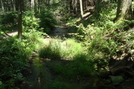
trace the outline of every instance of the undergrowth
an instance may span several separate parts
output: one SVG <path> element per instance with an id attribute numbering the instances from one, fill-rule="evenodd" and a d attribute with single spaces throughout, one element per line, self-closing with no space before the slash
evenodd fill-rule
<path id="1" fill-rule="evenodd" d="M 39 22 L 39 27 L 44 29 L 42 29 L 43 31 L 44 32 L 48 34 L 50 34 L 55 27 L 55 26 L 57 23 L 56 19 L 54 17 L 53 13 L 50 11 L 46 9 L 42 10 L 39 16 L 40 21 Z"/>
<path id="2" fill-rule="evenodd" d="M 0 43 L 1 48 L 0 49 L 0 62 L 1 60 L 0 64 L 1 68 L 0 69 L 1 74 L 0 75 L 0 83 L 1 81 L 0 88 L 3 89 L 18 89 L 17 84 L 18 86 L 20 82 L 21 83 L 24 79 L 23 72 L 21 71 L 26 70 L 29 65 L 29 58 L 34 50 L 35 50 L 40 47 L 42 43 L 41 41 L 42 37 L 41 33 L 33 30 L 29 33 L 24 33 L 22 39 L 23 40 L 20 40 L 15 37 L 10 37 L 6 39 L 1 40 Z"/>
<path id="3" fill-rule="evenodd" d="M 100 12 L 99 19 L 94 16 L 94 15 L 86 21 L 82 23 L 78 24 L 79 20 L 73 19 L 75 20 L 69 20 L 71 21 L 67 24 L 74 28 L 70 28 L 69 30 L 77 31 L 71 35 L 71 36 L 76 39 L 67 39 L 63 41 L 59 40 L 57 40 L 51 41 L 47 44 L 44 43 L 43 36 L 48 36 L 44 33 L 38 31 L 42 31 L 48 33 L 50 33 L 56 24 L 56 20 L 54 19 L 52 13 L 47 10 L 42 11 L 39 17 L 39 23 L 35 17 L 31 17 L 28 12 L 26 12 L 24 17 L 23 18 L 23 27 L 24 31 L 23 33 L 22 40 L 19 40 L 14 37 L 11 37 L 0 41 L 0 56 L 1 54 L 0 61 L 0 88 L 3 89 L 16 89 L 18 88 L 14 86 L 17 85 L 18 81 L 23 81 L 23 75 L 22 70 L 25 70 L 27 66 L 29 66 L 28 62 L 29 60 L 28 59 L 31 55 L 34 50 L 38 49 L 39 55 L 39 57 L 45 59 L 47 58 L 53 60 L 63 60 L 69 62 L 64 64 L 60 63 L 57 63 L 53 65 L 49 65 L 49 66 L 53 72 L 67 79 L 74 80 L 76 81 L 81 80 L 90 76 L 99 75 L 97 74 L 101 71 L 100 70 L 108 68 L 110 58 L 114 56 L 120 57 L 122 55 L 130 53 L 132 54 L 134 53 L 133 48 L 134 50 L 134 33 L 133 28 L 127 29 L 128 26 L 129 28 L 129 24 L 133 23 L 133 19 L 132 21 L 126 20 L 119 20 L 117 23 L 113 22 L 114 19 L 116 14 L 116 4 L 107 4 L 109 5 L 104 5 L 104 7 L 102 7 L 102 11 Z M 76 87 L 72 85 L 60 82 L 61 81 L 55 81 L 55 82 L 51 84 L 53 85 L 48 87 L 51 89 L 55 88 L 58 89 L 71 89 Z"/>
<path id="4" fill-rule="evenodd" d="M 82 48 L 82 45 L 74 40 L 75 39 L 68 39 L 64 41 L 63 42 L 59 40 L 51 41 L 50 42 L 50 43 L 39 50 L 39 53 L 40 57 L 44 58 L 61 59 L 61 58 L 64 59 L 71 59 L 69 60 L 73 59 L 74 56 L 82 52 L 84 48 L 83 46 Z"/>
<path id="5" fill-rule="evenodd" d="M 131 53 L 132 55 L 134 52 L 133 53 L 134 45 L 134 40 L 133 42 L 134 36 L 134 32 L 132 27 L 128 29 L 129 25 L 133 23 L 133 19 L 132 21 L 128 20 L 124 20 L 122 19 L 117 22 L 114 22 L 114 18 L 116 17 L 116 9 L 117 5 L 115 4 L 108 4 L 103 6 L 101 11 L 98 19 L 94 15 L 86 21 L 83 22 L 78 25 L 78 20 L 76 19 L 71 20 L 68 22 L 70 33 L 73 29 L 73 32 L 75 31 L 76 32 L 71 34 L 71 36 L 78 40 L 68 39 L 62 42 L 58 42 L 58 47 L 54 46 L 57 48 L 54 52 L 58 53 L 60 59 L 66 59 L 67 64 L 62 63 L 50 64 L 49 66 L 54 73 L 67 80 L 69 79 L 71 82 L 75 82 L 83 79 L 84 78 L 90 77 L 94 77 L 94 79 L 91 83 L 91 86 L 100 86 L 97 84 L 104 85 L 103 80 L 98 78 L 99 74 L 100 76 L 102 72 L 109 68 L 109 62 L 112 56 L 113 57 L 120 58 L 122 55 Z M 40 50 L 42 51 L 38 51 L 41 53 L 40 57 L 48 58 L 44 56 L 46 55 L 50 55 L 51 51 L 53 52 L 51 48 L 52 47 L 53 47 L 51 43 L 50 42 L 49 47 L 51 49 L 48 49 L 48 46 L 43 49 Z M 58 83 L 60 86 L 59 82 L 55 81 L 53 86 L 51 87 L 55 86 L 60 89 L 57 85 Z M 49 50 L 50 53 L 47 54 L 48 50 Z M 79 41 L 79 43 L 76 42 Z M 46 53 L 45 54 L 45 55 L 42 54 Z M 55 41 L 54 44 L 56 43 Z"/>
<path id="6" fill-rule="evenodd" d="M 101 67 L 99 68 L 106 66 L 104 67 L 108 67 L 108 64 L 111 57 L 116 56 L 119 54 L 117 53 L 121 53 L 120 55 L 131 53 L 131 52 L 134 48 L 132 45 L 134 45 L 134 43 L 132 39 L 134 32 L 132 27 L 132 29 L 128 29 L 129 25 L 133 23 L 133 20 L 125 20 L 121 19 L 117 22 L 115 22 L 113 21 L 116 16 L 116 4 L 108 4 L 103 6 L 99 16 L 99 18 L 95 18 L 97 17 L 94 15 L 87 20 L 82 23 L 81 22 L 78 26 L 76 23 L 77 23 L 77 20 L 74 19 L 69 22 L 68 21 L 68 25 L 72 26 L 72 22 L 74 27 L 75 26 L 77 29 L 76 28 L 76 33 L 72 33 L 71 36 L 82 42 L 84 42 L 83 43 L 87 49 L 88 52 L 87 52 L 92 60 L 94 60 L 97 65 L 101 65 Z M 123 51 L 126 50 L 125 52 Z"/>

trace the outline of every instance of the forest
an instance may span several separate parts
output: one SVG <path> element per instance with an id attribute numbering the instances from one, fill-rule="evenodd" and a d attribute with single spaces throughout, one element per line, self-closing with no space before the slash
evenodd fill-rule
<path id="1" fill-rule="evenodd" d="M 0 0 L 0 89 L 134 89 L 134 25 L 134 0 Z"/>

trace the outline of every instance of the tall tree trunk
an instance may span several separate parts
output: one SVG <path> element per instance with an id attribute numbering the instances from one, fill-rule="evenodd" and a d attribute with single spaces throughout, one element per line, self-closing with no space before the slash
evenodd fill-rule
<path id="1" fill-rule="evenodd" d="M 35 5 L 34 1 L 35 0 L 31 0 L 31 9 L 34 9 L 34 3 Z"/>
<path id="2" fill-rule="evenodd" d="M 87 4 L 87 0 L 83 0 L 83 10 L 86 10 Z"/>
<path id="3" fill-rule="evenodd" d="M 1 0 L 1 7 L 4 12 L 4 8 L 3 1 Z"/>
<path id="4" fill-rule="evenodd" d="M 127 19 L 128 20 L 132 18 L 132 0 L 118 0 L 118 5 L 117 12 L 115 20 L 116 21 L 120 19 Z"/>
<path id="5" fill-rule="evenodd" d="M 81 15 L 81 19 L 83 19 L 83 11 L 82 0 L 78 0 L 80 1 L 80 9 Z"/>
<path id="6" fill-rule="evenodd" d="M 77 2 L 78 4 L 77 0 L 72 0 L 71 3 L 73 11 L 73 14 L 77 14 L 78 11 L 77 8 L 78 10 L 77 6 Z"/>
<path id="7" fill-rule="evenodd" d="M 12 10 L 15 11 L 15 4 L 14 0 L 11 0 Z"/>
<path id="8" fill-rule="evenodd" d="M 21 8 L 22 4 L 21 0 L 18 0 L 18 38 L 21 39 L 22 35 L 22 6 Z"/>

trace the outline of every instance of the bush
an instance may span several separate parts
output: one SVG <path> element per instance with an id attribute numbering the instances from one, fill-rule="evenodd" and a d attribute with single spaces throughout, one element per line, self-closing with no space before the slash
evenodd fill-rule
<path id="1" fill-rule="evenodd" d="M 19 82 L 23 80 L 23 77 L 22 70 L 26 70 L 27 66 L 29 66 L 29 65 L 28 61 L 29 62 L 28 58 L 31 56 L 32 52 L 40 46 L 41 46 L 40 43 L 42 35 L 41 33 L 34 30 L 33 30 L 29 33 L 22 33 L 24 34 L 22 38 L 22 40 L 20 40 L 14 37 L 11 37 L 0 41 L 0 56 L 1 54 L 0 59 L 0 67 L 1 65 L 0 71 L 1 75 L 0 73 L 0 80 L 2 83 L 2 85 L 0 85 L 4 88 L 2 89 L 17 89 L 16 84 L 17 86 Z"/>
<path id="2" fill-rule="evenodd" d="M 18 19 L 17 15 L 18 16 L 16 11 L 12 12 L 10 12 L 4 13 L 0 15 L 0 24 L 4 25 L 1 27 L 5 28 L 13 26 L 17 24 Z"/>
<path id="3" fill-rule="evenodd" d="M 132 27 L 130 30 L 129 30 L 125 28 L 130 26 L 128 25 L 133 23 L 133 21 L 131 20 L 120 20 L 116 23 L 113 22 L 113 21 L 116 16 L 116 10 L 113 8 L 115 8 L 117 4 L 112 4 L 104 6 L 107 8 L 105 8 L 103 7 L 102 11 L 98 14 L 100 14 L 100 17 L 96 19 L 97 18 L 93 15 L 89 20 L 85 21 L 82 23 L 78 25 L 76 25 L 77 20 L 76 22 L 74 19 L 72 24 L 78 28 L 77 31 L 77 33 L 74 33 L 73 36 L 77 39 L 83 42 L 85 45 L 87 49 L 88 53 L 90 57 L 99 68 L 98 64 L 99 65 L 101 66 L 100 68 L 104 67 L 103 68 L 108 66 L 109 60 L 111 57 L 116 56 L 118 59 L 121 55 L 131 53 L 134 47 L 131 45 L 134 45 L 134 41 L 132 40 L 134 32 L 132 29 L 131 31 Z M 71 25 L 70 23 L 69 25 Z M 119 54 L 120 53 L 122 54 Z"/>
<path id="4" fill-rule="evenodd" d="M 39 30 L 40 31 L 42 29 L 39 29 L 39 26 L 37 18 L 35 18 L 34 14 L 33 16 L 34 13 L 30 11 L 25 11 L 23 15 L 22 21 L 23 25 L 24 32 L 25 30 L 27 32 L 33 29 Z"/>
<path id="5" fill-rule="evenodd" d="M 5 87 L 2 89 L 9 89 L 14 88 L 16 83 L 18 83 L 18 81 L 22 81 L 23 80 L 23 76 L 21 72 L 21 70 L 25 69 L 28 64 L 27 62 L 29 61 L 27 60 L 29 52 L 26 50 L 24 48 L 23 42 L 20 41 L 14 38 L 10 38 L 8 39 L 0 42 L 1 49 L 0 47 L 0 62 L 1 60 L 0 64 L 1 68 L 0 70 L 1 74 L 0 73 L 0 78 L 2 82 L 2 85 Z"/>
<path id="6" fill-rule="evenodd" d="M 47 34 L 51 33 L 51 32 L 55 27 L 56 23 L 57 24 L 56 20 L 53 15 L 49 10 L 45 10 L 43 11 L 42 11 L 39 17 L 40 18 L 40 22 L 39 23 L 41 28 L 43 28 L 43 31 L 47 33 Z"/>

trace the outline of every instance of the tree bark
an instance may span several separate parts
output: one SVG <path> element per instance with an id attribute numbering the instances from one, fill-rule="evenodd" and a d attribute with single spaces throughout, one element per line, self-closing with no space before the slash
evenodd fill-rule
<path id="1" fill-rule="evenodd" d="M 4 8 L 3 1 L 1 0 L 1 7 L 4 12 Z"/>
<path id="2" fill-rule="evenodd" d="M 78 10 L 77 5 L 78 4 L 77 0 L 71 0 L 71 5 L 73 10 L 73 14 L 77 14 Z"/>
<path id="3" fill-rule="evenodd" d="M 31 0 L 31 9 L 34 9 L 34 4 L 35 6 L 34 0 Z"/>
<path id="4" fill-rule="evenodd" d="M 80 0 L 80 9 L 81 15 L 81 19 L 83 19 L 83 9 L 82 0 Z"/>
<path id="5" fill-rule="evenodd" d="M 16 10 L 15 7 L 15 2 L 16 1 L 12 0 L 13 10 L 15 11 Z"/>
<path id="6" fill-rule="evenodd" d="M 18 0 L 18 38 L 21 39 L 22 35 L 22 9 L 21 4 L 22 6 L 21 0 Z"/>
<path id="7" fill-rule="evenodd" d="M 118 21 L 120 19 L 125 19 L 130 20 L 132 17 L 132 0 L 118 0 L 118 4 L 116 17 L 114 21 Z"/>

